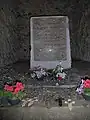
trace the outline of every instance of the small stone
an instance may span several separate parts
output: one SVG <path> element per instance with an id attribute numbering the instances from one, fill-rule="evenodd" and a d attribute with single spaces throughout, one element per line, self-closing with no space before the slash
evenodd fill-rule
<path id="1" fill-rule="evenodd" d="M 65 104 L 68 104 L 67 100 L 66 102 L 65 100 Z"/>
<path id="2" fill-rule="evenodd" d="M 36 99 L 35 102 L 38 102 L 38 99 Z"/>
<path id="3" fill-rule="evenodd" d="M 56 86 L 59 86 L 58 82 L 57 84 L 56 82 Z"/>
<path id="4" fill-rule="evenodd" d="M 34 103 L 33 99 L 32 101 L 28 103 L 28 107 L 32 106 Z"/>
<path id="5" fill-rule="evenodd" d="M 68 102 L 71 102 L 71 99 L 68 99 Z"/>
<path id="6" fill-rule="evenodd" d="M 28 102 L 29 101 L 24 101 L 22 105 L 22 107 L 25 107 Z"/>

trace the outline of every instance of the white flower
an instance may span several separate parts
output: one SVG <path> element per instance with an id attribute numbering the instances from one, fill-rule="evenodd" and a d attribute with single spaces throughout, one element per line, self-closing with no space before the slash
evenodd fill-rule
<path id="1" fill-rule="evenodd" d="M 64 72 L 62 73 L 57 73 L 56 76 L 57 78 L 59 76 L 63 78 L 64 79 L 66 75 Z"/>
<path id="2" fill-rule="evenodd" d="M 31 77 L 34 78 L 36 76 L 34 72 L 32 75 L 31 73 Z"/>

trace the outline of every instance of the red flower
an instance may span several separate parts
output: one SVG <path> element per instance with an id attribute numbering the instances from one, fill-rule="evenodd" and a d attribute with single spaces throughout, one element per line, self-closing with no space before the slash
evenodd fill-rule
<path id="1" fill-rule="evenodd" d="M 17 94 L 19 91 L 24 90 L 24 86 L 21 82 L 17 82 L 16 85 L 16 87 L 14 91 L 14 94 Z"/>
<path id="2" fill-rule="evenodd" d="M 58 80 L 62 80 L 62 77 L 58 76 Z"/>
<path id="3" fill-rule="evenodd" d="M 15 94 L 16 94 L 20 91 L 23 91 L 24 90 L 24 86 L 21 82 L 17 82 L 16 85 L 17 86 L 10 86 L 6 84 L 4 87 L 4 90 L 12 92 Z"/>
<path id="4" fill-rule="evenodd" d="M 13 93 L 16 94 L 21 90 L 18 88 L 16 88 Z"/>
<path id="5" fill-rule="evenodd" d="M 85 82 L 84 80 L 84 88 L 90 88 L 90 80 L 88 78 Z"/>
<path id="6" fill-rule="evenodd" d="M 12 92 L 13 90 L 13 86 L 10 86 L 6 84 L 4 87 L 4 90 Z"/>
<path id="7" fill-rule="evenodd" d="M 21 89 L 19 90 L 24 90 L 24 86 L 21 82 L 17 82 L 16 84 L 16 88 Z"/>

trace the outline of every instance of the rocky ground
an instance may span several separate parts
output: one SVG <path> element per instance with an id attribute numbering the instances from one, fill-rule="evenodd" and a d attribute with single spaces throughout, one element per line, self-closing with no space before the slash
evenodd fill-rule
<path id="1" fill-rule="evenodd" d="M 66 70 L 67 76 L 68 77 L 64 80 L 62 80 L 62 81 L 58 87 L 56 87 L 56 84 L 58 81 L 52 78 L 53 79 L 49 78 L 50 77 L 44 79 L 43 81 L 39 81 L 35 79 L 31 79 L 30 77 L 29 70 L 29 66 L 28 62 L 19 62 L 14 64 L 1 69 L 0 70 L 0 84 L 2 84 L 3 78 L 4 76 L 8 76 L 12 78 L 13 79 L 17 79 L 24 78 L 25 80 L 26 87 L 27 97 L 34 99 L 36 98 L 37 100 L 38 101 L 34 104 L 41 105 L 45 106 L 44 105 L 48 107 L 52 106 L 56 106 L 59 105 L 59 101 L 55 100 L 58 98 L 60 98 L 62 97 L 64 102 L 68 99 L 72 99 L 74 101 L 79 100 L 83 100 L 82 96 L 78 96 L 75 91 L 76 87 L 75 86 L 70 88 L 68 88 L 68 85 L 77 85 L 77 84 L 82 76 L 86 75 L 90 75 L 90 67 L 89 69 L 90 64 L 89 62 L 77 61 L 73 61 L 72 64 L 72 68 L 68 70 Z M 63 86 L 61 89 L 60 86 L 63 85 Z"/>
<path id="2" fill-rule="evenodd" d="M 50 78 L 48 77 L 43 80 L 44 81 L 39 81 L 35 79 L 31 79 L 30 76 L 30 74 L 26 74 L 29 72 L 29 62 L 27 61 L 23 62 L 18 62 L 12 65 L 8 66 L 4 68 L 1 68 L 0 71 L 0 81 L 2 81 L 4 76 L 8 76 L 14 79 L 20 79 L 21 77 L 25 77 L 26 81 L 26 84 L 33 85 L 50 85 L 48 86 L 57 85 L 55 84 L 59 81 L 57 81 L 53 78 Z M 90 64 L 89 62 L 77 61 L 73 61 L 72 64 L 72 68 L 68 70 L 66 70 L 67 76 L 68 77 L 59 84 L 67 84 L 65 85 L 69 84 L 70 85 L 77 84 L 80 79 L 80 77 L 84 76 L 85 75 L 90 75 Z"/>

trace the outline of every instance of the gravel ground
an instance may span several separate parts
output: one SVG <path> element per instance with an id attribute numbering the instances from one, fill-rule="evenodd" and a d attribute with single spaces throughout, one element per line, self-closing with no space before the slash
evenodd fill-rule
<path id="1" fill-rule="evenodd" d="M 78 100 L 83 100 L 82 96 L 77 96 L 77 94 L 75 92 L 75 88 L 69 88 L 71 89 L 65 88 L 47 88 L 43 87 L 46 85 L 47 86 L 55 86 L 58 81 L 54 79 L 48 78 L 44 79 L 43 81 L 39 81 L 34 79 L 31 79 L 29 74 L 25 74 L 29 72 L 29 67 L 28 62 L 19 62 L 14 64 L 1 69 L 0 70 L 0 82 L 2 85 L 3 77 L 4 76 L 8 76 L 12 78 L 13 79 L 20 79 L 23 75 L 26 80 L 25 85 L 26 83 L 26 87 L 28 85 L 39 86 L 39 88 L 28 88 L 26 89 L 28 96 L 28 97 L 34 99 L 32 98 L 37 97 L 38 101 L 37 105 L 44 105 L 48 107 L 52 106 L 56 106 L 60 103 L 54 100 L 56 100 L 56 98 L 58 98 L 63 97 L 64 99 L 63 101 L 67 100 L 69 98 L 75 101 Z M 76 61 L 72 62 L 72 68 L 66 71 L 67 73 L 67 78 L 61 82 L 60 81 L 60 85 L 77 85 L 78 81 L 79 81 L 81 76 L 88 75 L 90 75 L 90 67 L 89 69 L 90 63 L 88 62 L 79 61 Z M 64 106 L 64 103 L 63 104 Z"/>
<path id="2" fill-rule="evenodd" d="M 56 84 L 58 81 L 53 78 L 50 78 L 48 77 L 41 81 L 35 80 L 36 79 L 31 79 L 29 74 L 27 75 L 24 74 L 29 72 L 29 66 L 28 61 L 24 62 L 18 62 L 12 65 L 8 66 L 4 67 L 6 68 L 1 68 L 0 71 L 0 81 L 2 81 L 4 75 L 5 77 L 6 75 L 14 79 L 20 79 L 23 75 L 25 78 L 26 80 L 27 78 L 26 84 L 33 85 L 56 85 Z M 88 62 L 79 61 L 75 61 L 73 62 L 72 63 L 72 68 L 68 70 L 66 70 L 67 76 L 67 78 L 66 79 L 61 81 L 60 83 L 61 85 L 64 84 L 64 85 L 68 84 L 70 85 L 77 84 L 80 79 L 80 77 L 86 75 L 90 75 L 90 67 L 89 69 L 90 63 Z"/>
<path id="3" fill-rule="evenodd" d="M 65 104 L 65 100 L 66 102 L 69 98 L 70 99 L 73 101 L 79 100 L 83 100 L 82 96 L 78 96 L 75 92 L 75 88 L 69 88 L 71 89 L 63 88 L 38 88 L 34 89 L 36 88 L 30 88 L 32 89 L 28 89 L 27 93 L 28 91 L 28 96 L 31 98 L 35 98 L 35 96 L 38 100 L 39 101 L 35 104 L 42 106 L 51 107 L 60 106 L 59 103 L 59 98 L 61 100 L 62 97 L 62 106 L 67 106 Z"/>

